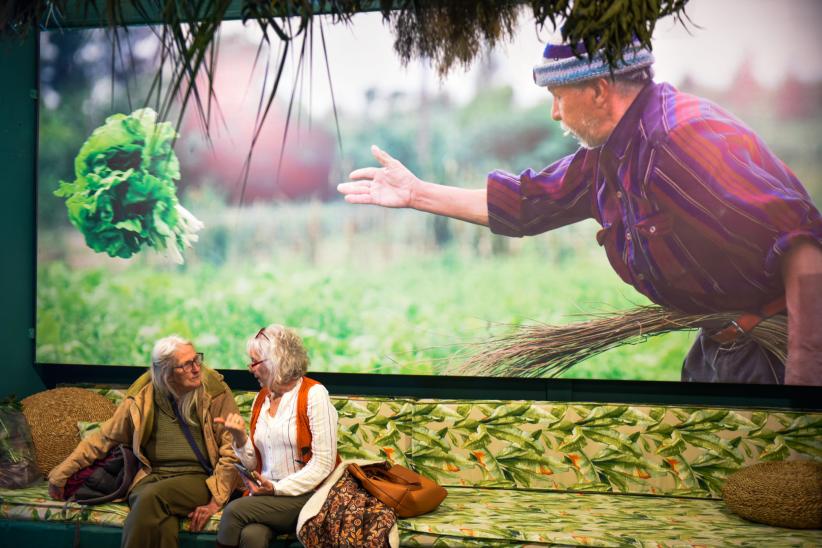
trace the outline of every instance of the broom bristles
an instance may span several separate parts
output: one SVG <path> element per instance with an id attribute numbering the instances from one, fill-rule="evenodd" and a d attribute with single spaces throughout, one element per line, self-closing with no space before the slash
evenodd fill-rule
<path id="1" fill-rule="evenodd" d="M 575 365 L 607 350 L 627 344 L 638 344 L 654 336 L 674 331 L 695 329 L 706 326 L 724 325 L 739 317 L 739 313 L 690 314 L 653 306 L 644 306 L 625 312 L 596 314 L 592 320 L 564 325 L 549 325 L 543 324 L 519 326 L 514 332 L 479 344 L 479 351 L 455 369 L 457 375 L 529 377 L 558 377 Z M 787 317 L 774 316 L 764 320 L 747 335 L 784 362 L 787 355 Z"/>

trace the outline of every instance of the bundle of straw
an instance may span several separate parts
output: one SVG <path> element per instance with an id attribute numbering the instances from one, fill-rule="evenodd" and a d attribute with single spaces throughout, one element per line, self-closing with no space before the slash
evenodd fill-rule
<path id="1" fill-rule="evenodd" d="M 738 318 L 740 313 L 687 314 L 655 306 L 644 306 L 625 312 L 595 314 L 595 319 L 564 325 L 549 325 L 543 324 L 519 326 L 513 333 L 478 344 L 480 350 L 458 367 L 455 373 L 461 375 L 527 377 L 558 377 L 575 365 L 607 350 L 627 344 L 638 344 L 653 336 L 673 331 L 722 326 Z M 787 356 L 787 318 L 783 315 L 768 317 L 746 335 L 784 362 Z"/>

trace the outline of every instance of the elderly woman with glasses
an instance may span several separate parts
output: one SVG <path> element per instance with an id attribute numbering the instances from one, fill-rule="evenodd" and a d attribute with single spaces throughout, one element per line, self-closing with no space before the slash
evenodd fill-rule
<path id="1" fill-rule="evenodd" d="M 223 511 L 217 537 L 218 546 L 267 547 L 273 533 L 294 532 L 299 512 L 314 490 L 332 471 L 338 462 L 336 446 L 337 413 L 324 386 L 305 376 L 309 361 L 300 337 L 289 329 L 275 324 L 262 329 L 246 343 L 250 360 L 249 369 L 262 387 L 253 404 L 249 432 L 240 414 L 230 414 L 214 420 L 223 424 L 233 437 L 236 455 L 249 472 L 243 478 L 251 496 L 235 499 Z"/>
<path id="2" fill-rule="evenodd" d="M 128 501 L 130 511 L 124 524 L 122 547 L 158 546 L 171 547 L 178 545 L 179 518 L 190 517 L 192 531 L 199 531 L 210 517 L 226 503 L 235 487 L 240 485 L 234 465 L 236 458 L 231 446 L 232 438 L 227 429 L 212 419 L 238 413 L 232 393 L 219 374 L 203 365 L 203 354 L 196 352 L 192 343 L 177 336 L 169 336 L 156 342 L 151 355 L 151 368 L 130 387 L 125 398 L 112 417 L 101 426 L 99 432 L 83 440 L 67 459 L 49 473 L 49 493 L 54 498 L 63 500 L 66 481 L 76 472 L 88 466 L 120 444 L 130 446 L 139 461 L 140 467 L 129 490 Z"/>

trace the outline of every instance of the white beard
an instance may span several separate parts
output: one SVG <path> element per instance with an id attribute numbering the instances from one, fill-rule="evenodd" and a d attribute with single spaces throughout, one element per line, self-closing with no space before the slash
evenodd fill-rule
<path id="1" fill-rule="evenodd" d="M 560 122 L 564 137 L 571 136 L 578 142 L 580 146 L 586 149 L 592 149 L 599 145 L 593 145 L 589 142 L 586 139 L 570 128 L 562 121 Z"/>

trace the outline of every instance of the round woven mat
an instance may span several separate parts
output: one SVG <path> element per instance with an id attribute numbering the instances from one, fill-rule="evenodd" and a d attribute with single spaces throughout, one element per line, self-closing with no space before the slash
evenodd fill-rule
<path id="1" fill-rule="evenodd" d="M 723 490 L 724 501 L 733 512 L 749 520 L 775 526 L 806 529 L 822 528 L 822 462 L 801 460 L 799 461 L 783 461 L 757 464 L 743 468 L 729 476 Z"/>
<path id="2" fill-rule="evenodd" d="M 33 443 L 35 447 L 37 464 L 41 472 L 46 475 L 72 452 L 79 442 L 77 421 L 104 421 L 112 416 L 116 407 L 104 396 L 86 389 L 66 387 L 49 390 L 34 394 L 22 400 L 23 412 L 30 427 Z"/>

